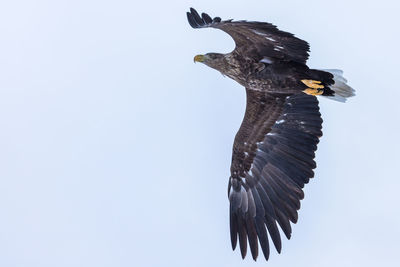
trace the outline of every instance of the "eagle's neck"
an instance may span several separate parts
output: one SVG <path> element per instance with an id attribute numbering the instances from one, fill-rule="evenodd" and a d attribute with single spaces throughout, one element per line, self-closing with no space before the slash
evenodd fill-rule
<path id="1" fill-rule="evenodd" d="M 246 87 L 247 82 L 247 78 L 251 73 L 253 69 L 254 61 L 252 60 L 247 60 L 244 58 L 234 53 L 224 54 L 224 64 L 220 70 L 222 74 L 223 74 L 238 82 L 240 84 Z"/>

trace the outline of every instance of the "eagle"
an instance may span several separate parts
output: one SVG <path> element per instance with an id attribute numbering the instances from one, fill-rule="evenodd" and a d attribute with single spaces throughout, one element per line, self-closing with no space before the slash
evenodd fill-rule
<path id="1" fill-rule="evenodd" d="M 253 260 L 257 259 L 260 246 L 266 261 L 270 254 L 269 238 L 279 254 L 281 250 L 281 239 L 278 226 L 289 240 L 292 232 L 291 225 L 297 222 L 300 202 L 304 197 L 303 188 L 314 175 L 313 169 L 317 168 L 314 159 L 319 139 L 322 135 L 322 121 L 317 96 L 322 96 L 341 102 L 354 95 L 354 90 L 347 84 L 341 70 L 326 70 L 310 69 L 306 64 L 309 54 L 309 44 L 290 33 L 280 30 L 271 23 L 241 20 L 221 20 L 220 16 L 212 18 L 206 13 L 199 14 L 195 9 L 191 8 L 186 17 L 192 28 L 213 28 L 222 30 L 231 36 L 236 44 L 234 50 L 228 54 L 210 53 L 195 56 L 193 61 L 202 63 L 218 71 L 245 87 L 247 100 L 244 118 L 234 140 L 228 188 L 231 246 L 235 250 L 238 240 L 242 258 L 246 256 L 248 244 Z"/>

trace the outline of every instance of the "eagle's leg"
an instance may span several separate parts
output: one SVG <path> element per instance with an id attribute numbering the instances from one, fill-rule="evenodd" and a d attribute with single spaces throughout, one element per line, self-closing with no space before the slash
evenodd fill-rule
<path id="1" fill-rule="evenodd" d="M 321 85 L 321 81 L 313 80 L 308 80 L 304 79 L 300 81 L 303 83 L 308 87 L 315 89 L 320 89 L 325 88 L 323 87 L 325 86 Z"/>
<path id="2" fill-rule="evenodd" d="M 308 88 L 302 91 L 305 93 L 311 95 L 322 95 L 324 92 L 323 87 L 324 89 L 324 85 L 321 84 L 321 81 L 304 79 L 300 81 L 305 84 Z"/>
<path id="3" fill-rule="evenodd" d="M 323 89 L 318 89 L 308 88 L 304 90 L 303 91 L 303 92 L 309 95 L 314 95 L 312 96 L 321 95 L 325 92 L 324 91 Z"/>

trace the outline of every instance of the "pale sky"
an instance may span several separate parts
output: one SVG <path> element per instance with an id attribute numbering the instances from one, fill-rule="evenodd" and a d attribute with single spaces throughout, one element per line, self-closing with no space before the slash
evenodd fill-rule
<path id="1" fill-rule="evenodd" d="M 393 0 L 369 1 L 288 1 L 139 1 L 22 1 L 17 0 L 0 2 L 0 267 L 123 267 L 127 266 L 144 267 L 162 266 L 185 267 L 287 266 L 310 267 L 399 266 L 400 236 L 400 178 L 399 171 L 400 91 L 398 83 L 400 30 L 399 3 Z M 189 7 L 226 19 L 244 19 L 271 22 L 309 42 L 311 46 L 310 68 L 340 68 L 358 95 L 344 104 L 324 99 L 320 100 L 324 134 L 318 147 L 316 176 L 306 187 L 298 222 L 293 228 L 292 240 L 283 240 L 282 254 L 272 251 L 267 264 L 262 257 L 255 263 L 249 257 L 243 262 L 238 251 L 232 252 L 230 248 L 227 188 L 233 140 L 243 117 L 245 105 L 245 89 L 214 70 L 193 62 L 193 55 L 210 52 L 230 52 L 235 44 L 225 33 L 210 29 L 194 30 L 187 23 L 185 14 Z"/>

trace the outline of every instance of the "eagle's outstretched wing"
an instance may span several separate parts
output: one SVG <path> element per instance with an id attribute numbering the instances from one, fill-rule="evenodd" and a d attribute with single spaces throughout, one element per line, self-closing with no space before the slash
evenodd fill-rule
<path id="1" fill-rule="evenodd" d="M 286 236 L 289 240 L 291 233 L 290 221 L 296 224 L 298 216 L 297 211 L 300 207 L 300 201 L 304 196 L 302 188 L 314 174 L 313 170 L 316 166 L 314 161 L 315 151 L 321 135 L 322 122 L 316 97 L 304 94 L 299 94 L 288 96 L 265 94 L 267 93 L 247 89 L 247 101 L 246 112 L 241 126 L 235 138 L 232 157 L 231 174 L 228 191 L 230 202 L 230 225 L 232 246 L 235 250 L 238 236 L 242 258 L 246 255 L 248 239 L 253 258 L 256 259 L 258 255 L 258 240 L 266 260 L 269 256 L 269 249 L 268 234 L 279 253 L 281 249 L 281 240 L 277 224 L 278 223 Z"/>
<path id="2" fill-rule="evenodd" d="M 204 13 L 200 16 L 195 9 L 191 8 L 187 15 L 190 25 L 194 28 L 210 27 L 220 29 L 229 34 L 234 40 L 236 44 L 234 52 L 248 58 L 251 58 L 257 61 L 263 60 L 270 61 L 278 60 L 289 61 L 293 61 L 304 64 L 308 58 L 309 44 L 305 41 L 295 37 L 293 34 L 279 30 L 272 24 L 263 22 L 243 21 L 235 21 L 231 20 L 221 21 L 220 17 L 211 18 L 208 14 Z"/>

